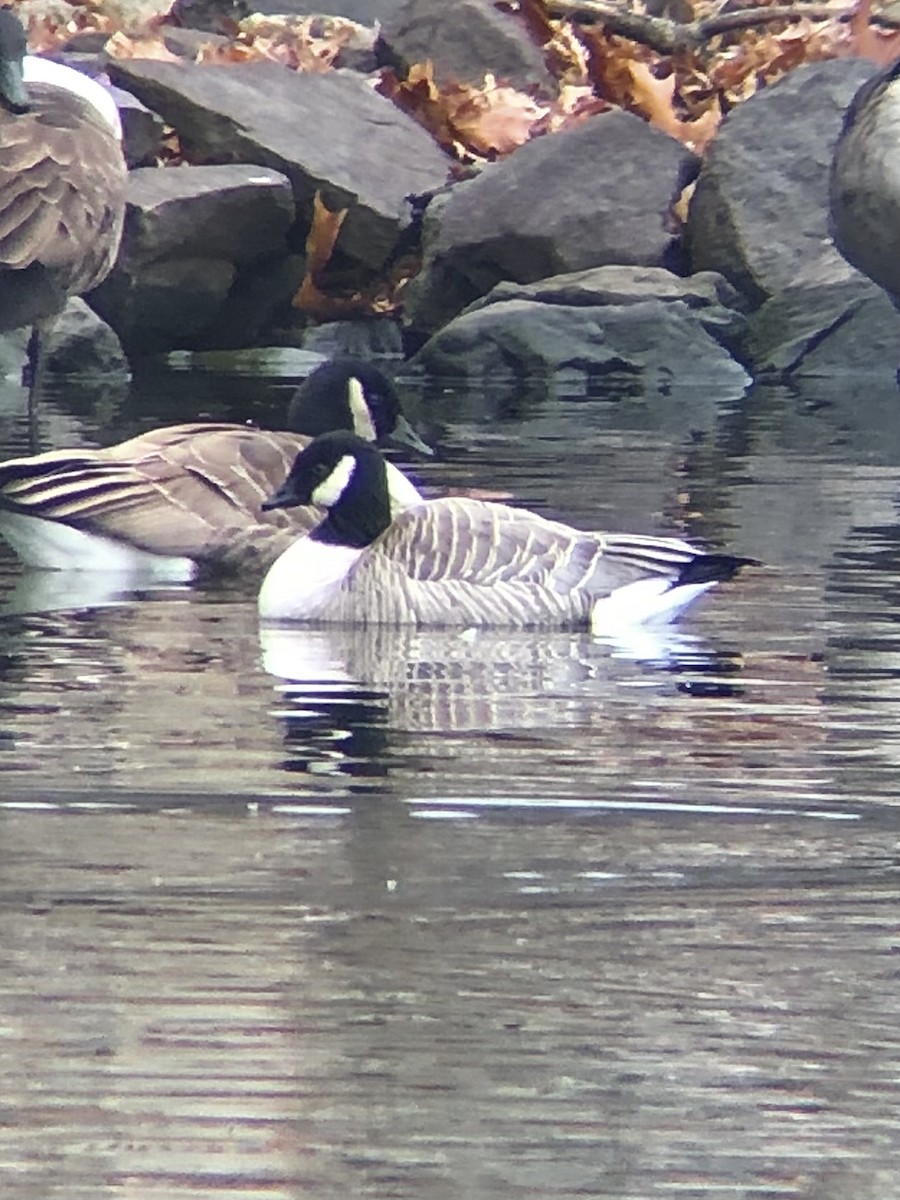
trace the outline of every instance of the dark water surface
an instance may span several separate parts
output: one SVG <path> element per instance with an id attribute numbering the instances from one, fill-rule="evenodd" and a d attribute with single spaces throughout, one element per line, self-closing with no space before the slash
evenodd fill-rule
<path id="1" fill-rule="evenodd" d="M 767 565 L 709 596 L 673 634 L 612 643 L 581 634 L 457 634 L 338 630 L 259 636 L 251 590 L 223 586 L 98 598 L 87 579 L 29 576 L 0 548 L 0 1196 L 18 1200 L 220 1200 L 457 1199 L 709 1197 L 893 1198 L 900 1190 L 900 398 L 888 381 L 854 379 L 807 390 L 761 389 L 742 397 L 471 396 L 409 388 L 408 399 L 442 452 L 415 470 L 427 488 L 484 487 L 580 525 L 693 536 L 763 559 Z M 275 422 L 286 390 L 272 382 L 187 373 L 141 379 L 126 399 L 64 389 L 41 412 L 41 446 L 105 443 L 196 412 Z M 30 435 L 20 390 L 0 393 L 0 452 L 26 452 Z"/>

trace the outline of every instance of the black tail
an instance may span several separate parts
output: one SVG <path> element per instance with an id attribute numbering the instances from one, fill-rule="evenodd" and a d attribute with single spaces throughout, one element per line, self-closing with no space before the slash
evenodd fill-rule
<path id="1" fill-rule="evenodd" d="M 698 584 L 730 580 L 745 566 L 761 566 L 760 560 L 724 554 L 701 553 L 684 565 L 677 579 L 673 581 L 672 588 L 689 584 Z"/>

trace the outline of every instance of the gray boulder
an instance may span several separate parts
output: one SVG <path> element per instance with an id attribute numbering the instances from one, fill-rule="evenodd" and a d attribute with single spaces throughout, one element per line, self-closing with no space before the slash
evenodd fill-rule
<path id="1" fill-rule="evenodd" d="M 666 221 L 669 205 L 696 161 L 683 146 L 632 114 L 618 110 L 591 118 L 566 131 L 532 140 L 502 161 L 487 165 L 477 178 L 456 186 L 425 218 L 425 268 L 406 293 L 406 318 L 415 331 L 432 332 L 504 279 L 526 284 L 550 276 L 604 265 L 665 266 L 678 254 Z"/>
<path id="2" fill-rule="evenodd" d="M 267 62 L 224 67 L 125 59 L 109 63 L 113 81 L 135 95 L 177 129 L 192 161 L 204 163 L 251 162 L 280 171 L 291 181 L 298 213 L 294 241 L 299 247 L 310 226 L 315 192 L 321 190 L 330 208 L 349 208 L 337 246 L 348 258 L 374 271 L 384 266 L 401 230 L 410 222 L 405 196 L 442 186 L 451 163 L 422 128 L 353 73 L 302 74 Z"/>
<path id="3" fill-rule="evenodd" d="M 168 349 L 250 345 L 280 304 L 287 302 L 302 278 L 302 261 L 290 257 L 286 238 L 294 220 L 293 194 L 289 182 L 276 172 L 249 165 L 215 167 L 145 168 L 131 173 L 122 247 L 113 273 L 91 295 L 91 305 L 117 332 L 129 354 L 146 354 Z"/>
<path id="4" fill-rule="evenodd" d="M 499 376 L 546 379 L 559 374 L 579 374 L 589 379 L 615 375 L 640 382 L 642 390 L 669 392 L 679 387 L 701 384 L 706 388 L 740 394 L 751 380 L 740 365 L 707 329 L 685 300 L 643 299 L 621 305 L 591 305 L 542 302 L 536 299 L 500 299 L 462 314 L 424 344 L 413 361 L 431 373 L 479 382 Z"/>
<path id="5" fill-rule="evenodd" d="M 852 272 L 831 243 L 827 222 L 829 168 L 845 109 L 859 86 L 874 70 L 872 63 L 846 59 L 804 65 L 771 86 L 762 90 L 730 113 L 709 149 L 701 170 L 688 215 L 687 242 L 693 270 L 718 270 L 757 305 L 786 287 L 852 279 Z"/>
<path id="6" fill-rule="evenodd" d="M 625 308 L 651 300 L 666 304 L 677 303 L 684 305 L 716 340 L 731 350 L 743 345 L 746 338 L 746 303 L 737 291 L 721 276 L 713 272 L 701 272 L 685 279 L 658 267 L 628 267 L 615 265 L 558 275 L 526 285 L 505 282 L 497 285 L 487 296 L 471 305 L 467 311 L 472 312 L 491 304 L 511 300 L 532 300 L 540 303 L 589 308 Z"/>
<path id="7" fill-rule="evenodd" d="M 536 90 L 545 95 L 556 95 L 558 85 L 546 66 L 541 48 L 529 37 L 523 24 L 508 12 L 501 12 L 488 0 L 404 0 L 385 13 L 382 19 L 381 38 L 387 60 L 396 62 L 402 72 L 409 66 L 427 61 L 432 62 L 436 80 L 442 84 L 458 82 L 482 86 L 487 72 L 522 90 Z"/>
<path id="8" fill-rule="evenodd" d="M 130 377 L 129 367 L 121 343 L 113 330 L 81 298 L 75 297 L 70 299 L 49 327 L 43 343 L 42 351 L 45 370 L 57 375 L 100 377 L 107 381 L 114 378 L 124 383 Z"/>
<path id="9" fill-rule="evenodd" d="M 863 277 L 857 276 L 842 286 L 822 285 L 788 289 L 771 298 L 749 318 L 745 333 L 739 342 L 739 352 L 757 379 L 809 376 L 831 378 L 851 372 L 863 374 L 879 371 L 894 376 L 900 357 L 900 317 L 886 294 Z"/>

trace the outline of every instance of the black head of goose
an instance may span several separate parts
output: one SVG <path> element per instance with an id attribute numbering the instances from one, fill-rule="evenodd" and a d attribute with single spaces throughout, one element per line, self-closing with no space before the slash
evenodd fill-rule
<path id="1" fill-rule="evenodd" d="M 127 173 L 121 145 L 121 123 L 113 98 L 99 83 L 64 65 L 26 54 L 26 36 L 18 16 L 9 8 L 0 8 L 0 331 L 30 326 L 36 330 L 32 354 L 36 357 L 40 324 L 56 315 L 69 297 L 88 291 L 103 281 L 115 262 L 123 227 Z"/>
<path id="2" fill-rule="evenodd" d="M 321 436 L 298 455 L 283 485 L 264 506 L 268 510 L 314 503 L 328 509 L 327 518 L 306 538 L 296 542 L 270 567 L 259 594 L 259 610 L 263 621 L 319 621 L 364 624 L 476 627 L 588 627 L 607 633 L 610 628 L 671 619 L 702 593 L 755 560 L 724 554 L 706 553 L 678 539 L 583 532 L 516 507 L 458 497 L 424 501 L 392 517 L 384 461 L 376 447 L 344 432 Z"/>
<path id="3" fill-rule="evenodd" d="M 866 81 L 858 90 L 847 110 L 833 156 L 830 178 L 829 214 L 831 231 L 836 247 L 851 264 L 887 291 L 896 304 L 900 302 L 900 159 L 900 64 L 898 60 Z"/>
<path id="4" fill-rule="evenodd" d="M 0 532 L 28 565 L 50 569 L 143 570 L 158 579 L 181 580 L 192 578 L 202 566 L 264 571 L 284 549 L 320 522 L 323 512 L 309 506 L 264 514 L 261 505 L 287 473 L 297 454 L 322 429 L 344 428 L 381 441 L 403 441 L 426 453 L 432 453 L 405 420 L 395 388 L 377 366 L 347 358 L 319 366 L 294 394 L 287 415 L 292 432 L 261 430 L 245 425 L 195 423 L 154 430 L 105 449 L 58 450 L 0 463 Z M 417 490 L 393 464 L 387 472 L 392 502 L 398 509 L 420 500 Z"/>

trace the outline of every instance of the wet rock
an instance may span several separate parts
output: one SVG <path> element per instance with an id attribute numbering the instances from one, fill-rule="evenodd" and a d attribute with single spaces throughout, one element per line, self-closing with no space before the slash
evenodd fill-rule
<path id="1" fill-rule="evenodd" d="M 900 316 L 886 294 L 857 273 L 854 279 L 841 287 L 828 284 L 788 289 L 767 301 L 749 320 L 739 350 L 756 378 L 778 378 L 796 376 L 832 377 L 849 372 L 894 371 L 900 360 Z"/>
<path id="2" fill-rule="evenodd" d="M 44 369 L 56 374 L 102 377 L 108 379 L 115 377 L 124 382 L 129 376 L 129 367 L 121 342 L 113 330 L 80 298 L 71 298 L 49 327 L 43 343 Z"/>
<path id="3" fill-rule="evenodd" d="M 496 375 L 546 378 L 561 372 L 580 372 L 589 377 L 616 375 L 640 379 L 647 389 L 664 391 L 690 382 L 702 382 L 705 387 L 733 390 L 749 383 L 748 375 L 683 300 L 646 299 L 623 305 L 598 306 L 546 303 L 530 299 L 502 299 L 462 314 L 427 342 L 412 361 L 433 374 L 465 378 L 474 382 Z"/>
<path id="4" fill-rule="evenodd" d="M 423 271 L 406 292 L 406 318 L 413 330 L 432 332 L 504 279 L 526 284 L 550 276 L 604 265 L 667 266 L 678 250 L 666 225 L 669 205 L 696 161 L 680 144 L 631 114 L 615 111 L 591 118 L 567 131 L 533 140 L 502 161 L 487 165 L 478 177 L 457 186 L 431 206 L 425 221 L 426 260 Z"/>
<path id="5" fill-rule="evenodd" d="M 421 127 L 352 73 L 302 74 L 266 62 L 216 68 L 193 64 L 134 60 L 109 63 L 113 81 L 136 96 L 176 128 L 192 160 L 205 163 L 252 162 L 278 170 L 292 181 L 297 210 L 294 245 L 300 249 L 311 222 L 313 197 L 320 190 L 330 208 L 348 208 L 337 245 L 343 256 L 376 272 L 388 258 L 401 230 L 409 223 L 406 194 L 430 190 L 444 183 L 450 162 Z"/>
<path id="6" fill-rule="evenodd" d="M 399 325 L 392 317 L 365 320 L 328 322 L 311 329 L 304 334 L 302 341 L 303 348 L 320 354 L 325 358 L 351 357 L 365 360 L 393 358 L 398 360 L 403 358 L 403 343 Z"/>
<path id="7" fill-rule="evenodd" d="M 387 62 L 397 62 L 401 69 L 428 60 L 433 64 L 435 76 L 439 83 L 463 82 L 481 86 L 488 71 L 499 79 L 523 90 L 536 89 L 546 95 L 555 95 L 559 87 L 546 67 L 541 49 L 529 37 L 524 27 L 512 14 L 501 12 L 488 0 L 405 0 L 382 17 L 381 37 Z"/>
<path id="8" fill-rule="evenodd" d="M 873 64 L 847 59 L 804 65 L 735 109 L 727 118 L 705 157 L 690 208 L 687 239 L 693 270 L 718 270 L 757 305 L 778 291 L 801 284 L 814 286 L 825 278 L 852 277 L 831 242 L 827 226 L 828 182 L 829 166 L 846 107 L 858 87 L 873 72 Z"/>
<path id="9" fill-rule="evenodd" d="M 30 327 L 0 333 L 0 380 L 11 380 L 17 383 L 21 380 L 22 372 L 26 359 L 28 341 L 31 333 Z"/>
<path id="10" fill-rule="evenodd" d="M 291 184 L 278 173 L 248 165 L 214 167 L 148 168 L 131 172 L 122 247 L 113 273 L 91 296 L 91 304 L 116 330 L 129 354 L 148 354 L 175 347 L 250 345 L 278 306 L 290 299 L 302 276 L 302 263 L 288 256 L 287 235 L 295 217 Z M 245 302 L 249 291 L 254 303 Z"/>
<path id="11" fill-rule="evenodd" d="M 629 267 L 614 265 L 554 276 L 525 286 L 507 282 L 496 285 L 486 297 L 470 306 L 470 312 L 494 303 L 510 300 L 532 300 L 541 303 L 593 308 L 606 307 L 626 308 L 649 300 L 682 304 L 716 340 L 731 350 L 743 344 L 746 334 L 746 302 L 724 277 L 714 272 L 702 272 L 684 279 L 662 268 L 646 267 Z"/>

